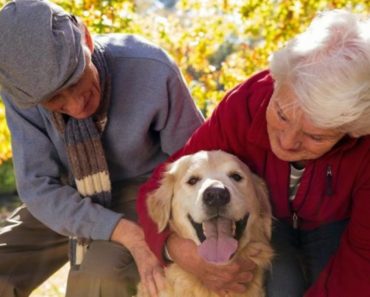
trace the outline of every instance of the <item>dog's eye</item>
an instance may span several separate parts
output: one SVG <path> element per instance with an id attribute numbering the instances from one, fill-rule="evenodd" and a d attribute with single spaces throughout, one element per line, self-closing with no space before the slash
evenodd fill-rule
<path id="1" fill-rule="evenodd" d="M 234 172 L 230 174 L 229 173 L 229 177 L 238 182 L 242 180 L 243 179 L 241 175 L 239 173 L 235 172 Z"/>
<path id="2" fill-rule="evenodd" d="M 188 179 L 187 184 L 191 185 L 195 185 L 200 179 L 201 178 L 194 176 L 192 176 Z"/>

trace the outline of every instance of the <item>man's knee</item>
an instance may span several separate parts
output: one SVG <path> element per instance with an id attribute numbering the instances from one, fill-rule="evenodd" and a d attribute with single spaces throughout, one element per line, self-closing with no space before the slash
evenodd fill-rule
<path id="1" fill-rule="evenodd" d="M 90 245 L 86 253 L 83 261 L 79 269 L 79 273 L 81 273 L 102 279 L 108 279 L 112 281 L 116 280 L 121 281 L 128 279 L 133 280 L 138 280 L 138 275 L 135 263 L 130 253 L 125 248 L 118 244 L 107 241 L 93 241 Z"/>
<path id="2" fill-rule="evenodd" d="M 136 288 L 139 278 L 135 263 L 129 252 L 120 245 L 106 241 L 93 241 L 90 245 L 80 266 L 78 269 L 71 269 L 68 279 L 66 297 L 85 296 L 92 296 L 129 297 L 135 295 Z"/>

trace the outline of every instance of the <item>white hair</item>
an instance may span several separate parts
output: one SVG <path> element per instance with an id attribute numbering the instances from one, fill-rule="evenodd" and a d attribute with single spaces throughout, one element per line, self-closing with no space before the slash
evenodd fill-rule
<path id="1" fill-rule="evenodd" d="M 272 55 L 270 62 L 270 69 L 277 89 L 282 85 L 287 85 L 294 91 L 297 96 L 299 106 L 315 125 L 324 128 L 334 128 L 356 137 L 363 135 L 370 134 L 370 19 L 362 20 L 359 16 L 343 10 L 334 10 L 321 13 L 315 18 L 307 30 L 288 42 L 286 46 Z"/>

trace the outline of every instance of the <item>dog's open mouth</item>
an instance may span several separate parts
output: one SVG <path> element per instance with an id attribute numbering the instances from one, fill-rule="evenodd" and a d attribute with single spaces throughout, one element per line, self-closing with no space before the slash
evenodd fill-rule
<path id="1" fill-rule="evenodd" d="M 200 239 L 201 244 L 198 249 L 200 255 L 207 261 L 217 263 L 222 263 L 228 261 L 236 251 L 238 246 L 238 241 L 241 237 L 245 229 L 248 218 L 247 214 L 242 220 L 236 221 L 219 216 L 211 219 L 200 224 L 195 222 L 189 214 L 188 216 L 189 220 L 196 231 L 199 241 Z"/>

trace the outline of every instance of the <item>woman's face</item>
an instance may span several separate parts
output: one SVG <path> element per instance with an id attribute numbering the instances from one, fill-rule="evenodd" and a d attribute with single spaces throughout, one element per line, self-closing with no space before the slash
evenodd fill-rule
<path id="1" fill-rule="evenodd" d="M 90 54 L 86 51 L 85 55 L 86 61 L 85 69 L 79 80 L 73 85 L 61 91 L 47 101 L 42 103 L 42 106 L 51 111 L 63 113 L 77 119 L 84 119 L 94 114 L 97 110 L 101 101 L 101 95 L 99 75 L 97 70 L 91 59 Z"/>
<path id="2" fill-rule="evenodd" d="M 266 114 L 267 126 L 270 143 L 273 153 L 281 160 L 293 162 L 310 160 L 319 158 L 331 149 L 345 134 L 334 129 L 326 129 L 317 127 L 306 117 L 298 106 L 297 98 L 294 92 L 288 86 L 284 85 L 275 90 L 267 109 Z"/>

